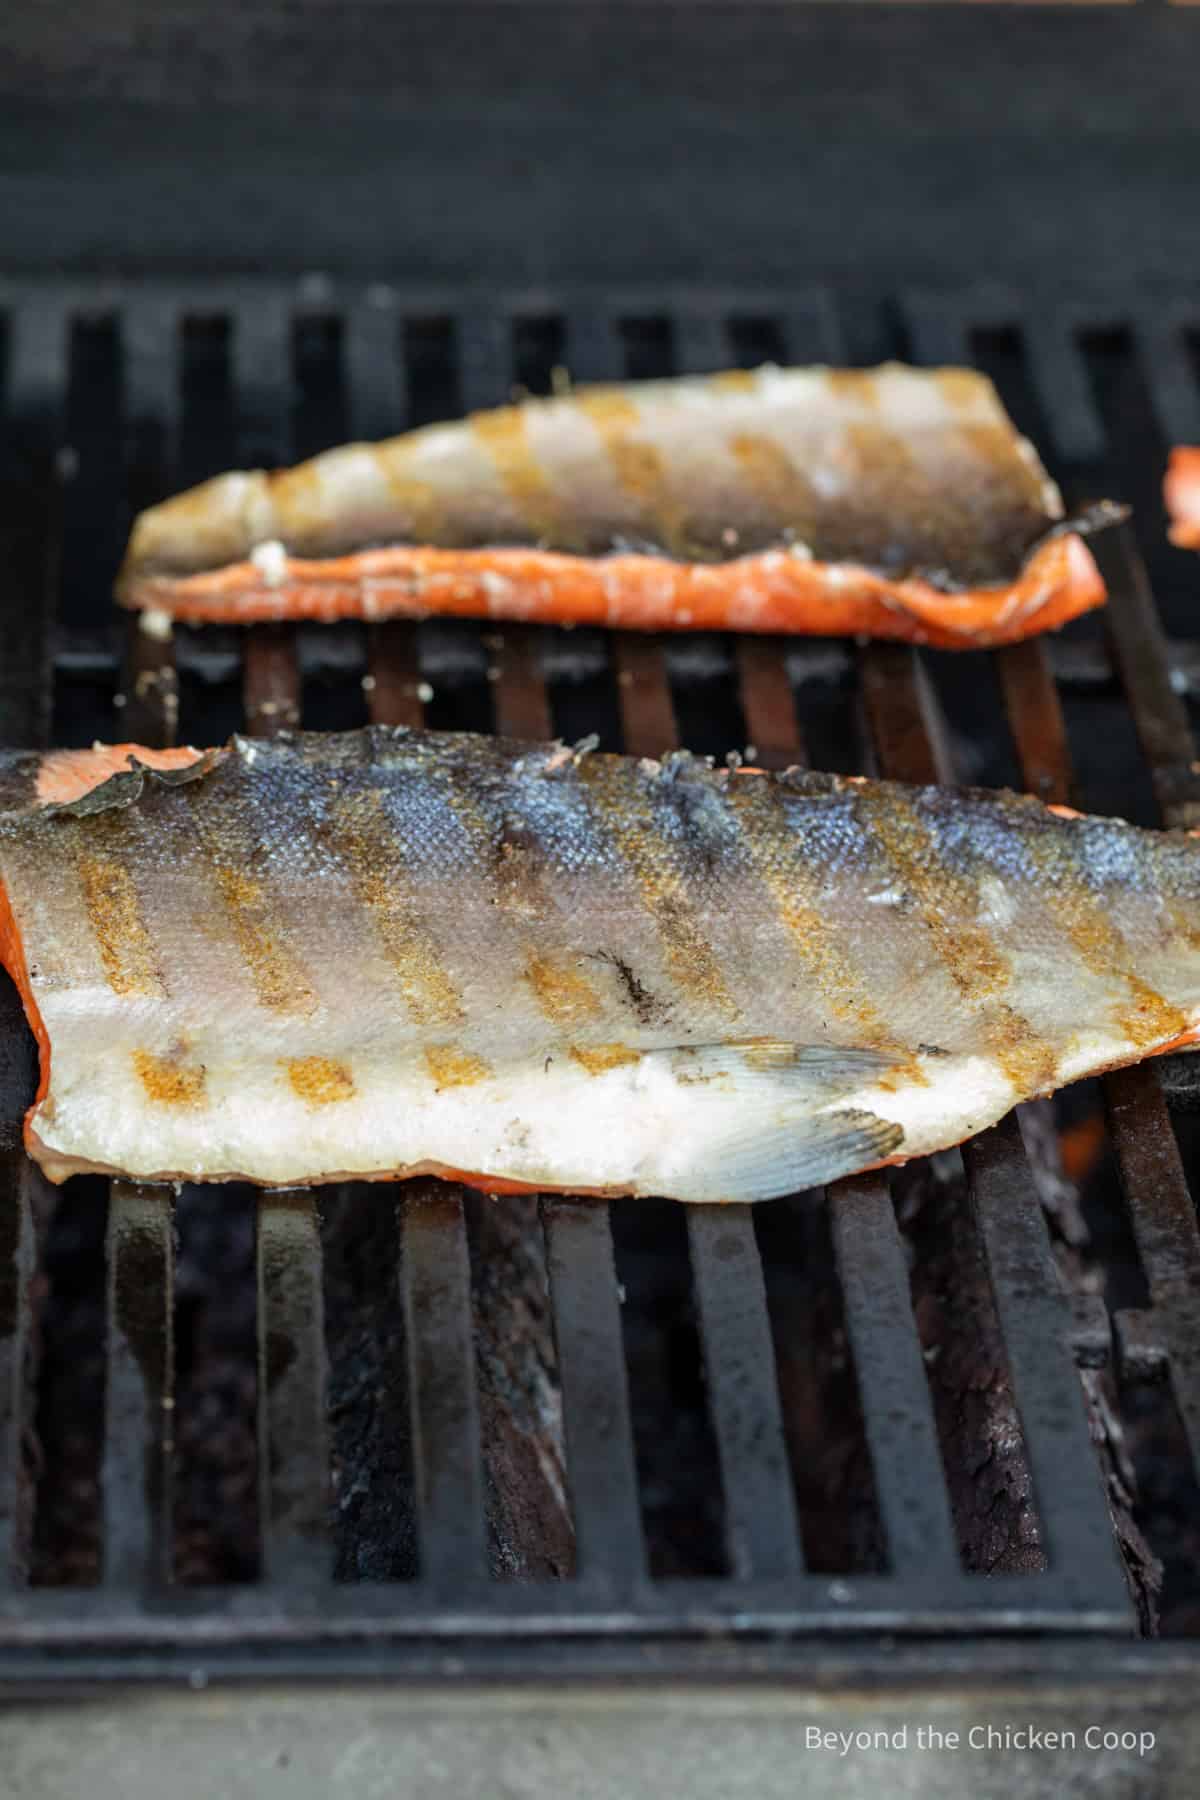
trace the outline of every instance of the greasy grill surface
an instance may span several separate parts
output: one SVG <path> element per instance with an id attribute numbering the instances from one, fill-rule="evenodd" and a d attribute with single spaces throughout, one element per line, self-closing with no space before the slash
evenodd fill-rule
<path id="1" fill-rule="evenodd" d="M 1039 1202 L 1046 1185 L 1012 1119 L 939 1168 L 864 1178 L 787 1202 L 694 1215 L 648 1203 L 489 1210 L 452 1187 L 347 1189 L 316 1198 L 78 1183 L 55 1205 L 10 1131 L 31 1090 L 32 1057 L 7 989 L 0 1054 L 4 1101 L 0 1267 L 0 1670 L 233 1666 L 294 1667 L 301 1653 L 352 1660 L 385 1645 L 430 1672 L 489 1643 L 606 1645 L 609 1658 L 664 1668 L 663 1640 L 863 1629 L 1130 1632 L 1134 1620 L 1107 1500 L 1130 1457 L 1150 1497 L 1138 1516 L 1186 1591 L 1170 1620 L 1186 1622 L 1200 1423 L 1200 1238 L 1177 1137 L 1153 1068 L 1104 1080 L 1100 1194 L 1083 1250 Z M 1166 438 L 1200 435 L 1191 353 L 1197 319 L 1172 305 L 1047 311 L 1002 294 L 838 303 L 829 293 L 730 296 L 701 310 L 673 296 L 521 300 L 468 314 L 443 295 L 254 284 L 71 290 L 47 284 L 3 289 L 6 445 L 0 513 L 6 564 L 0 742 L 219 741 L 229 730 L 392 722 L 582 737 L 652 756 L 681 740 L 694 750 L 918 780 L 965 777 L 1151 822 L 1200 822 L 1200 788 L 1185 684 L 1194 657 L 1182 640 L 1196 578 L 1187 559 L 1159 547 L 1155 483 Z M 381 435 L 551 385 L 558 365 L 580 380 L 616 380 L 778 360 L 871 362 L 890 355 L 984 365 L 1075 501 L 1108 488 L 1139 503 L 1160 610 L 1131 532 L 1105 551 L 1112 606 L 1062 639 L 953 663 L 886 647 L 626 638 L 444 624 L 182 632 L 166 643 L 112 616 L 107 589 L 133 511 L 230 463 L 278 465 L 351 435 Z M 538 1448 L 538 1531 L 518 1543 L 523 1456 Z M 1129 1450 L 1100 1426 L 1115 1406 L 1129 1427 Z"/>

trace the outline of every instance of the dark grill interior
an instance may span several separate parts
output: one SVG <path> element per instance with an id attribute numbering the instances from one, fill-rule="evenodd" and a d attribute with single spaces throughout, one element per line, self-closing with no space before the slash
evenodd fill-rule
<path id="1" fill-rule="evenodd" d="M 0 1268 L 0 1672 L 291 1667 L 305 1655 L 337 1668 L 387 1651 L 427 1670 L 551 1656 L 554 1666 L 663 1667 L 680 1648 L 848 1631 L 1109 1634 L 1196 1629 L 1200 1538 L 1200 1236 L 1185 1171 L 1196 1163 L 1195 1084 L 1186 1058 L 1089 1082 L 931 1163 L 751 1209 L 487 1200 L 429 1183 L 260 1196 L 245 1188 L 163 1191 L 81 1178 L 54 1194 L 20 1152 L 15 1126 L 32 1090 L 32 1048 L 6 984 L 0 1048 L 4 1103 Z M 219 741 L 231 731 L 391 722 L 581 738 L 652 755 L 677 742 L 716 756 L 751 746 L 757 761 L 1015 786 L 1145 823 L 1200 824 L 1200 771 L 1193 736 L 1195 562 L 1165 547 L 1157 490 L 1166 442 L 1200 437 L 1200 310 L 1172 301 L 1046 307 L 1003 293 L 848 299 L 832 292 L 514 296 L 468 311 L 452 295 L 312 281 L 5 286 L 1 742 Z M 112 613 L 108 587 L 134 510 L 229 464 L 275 463 L 573 380 L 650 376 L 773 359 L 869 362 L 890 356 L 984 365 L 1075 500 L 1110 492 L 1136 502 L 1136 524 L 1101 545 L 1112 605 L 1055 639 L 969 659 L 823 641 L 637 638 L 450 624 L 182 630 L 165 643 Z"/>

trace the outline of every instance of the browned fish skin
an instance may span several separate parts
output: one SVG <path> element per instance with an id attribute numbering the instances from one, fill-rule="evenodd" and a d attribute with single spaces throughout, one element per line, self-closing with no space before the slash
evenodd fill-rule
<path id="1" fill-rule="evenodd" d="M 1187 835 L 1142 832 L 1115 820 L 1061 817 L 1018 796 L 715 768 L 681 753 L 658 763 L 490 739 L 377 729 L 338 736 L 239 741 L 195 769 L 124 775 L 70 807 L 35 806 L 27 760 L 0 767 L 0 876 L 14 922 L 3 954 L 50 1038 L 49 1088 L 29 1124 L 29 1145 L 56 1179 L 79 1167 L 284 1184 L 420 1168 L 452 1168 L 535 1186 L 677 1194 L 684 1199 L 754 1198 L 960 1140 L 1021 1100 L 1079 1075 L 1158 1051 L 1200 1025 L 1200 846 Z"/>
<path id="2" fill-rule="evenodd" d="M 796 542 L 819 563 L 855 563 L 894 576 L 923 575 L 952 589 L 1009 580 L 1033 546 L 1063 515 L 1061 499 L 1030 446 L 1018 438 L 987 377 L 966 369 L 918 370 L 892 364 L 867 371 L 778 369 L 591 389 L 428 427 L 379 445 L 347 445 L 290 471 L 228 475 L 145 513 L 135 526 L 122 583 L 150 574 L 184 574 L 236 562 L 274 539 L 298 557 L 327 557 L 383 543 L 412 543 L 456 549 L 525 545 L 595 557 L 623 549 L 719 563 Z"/>

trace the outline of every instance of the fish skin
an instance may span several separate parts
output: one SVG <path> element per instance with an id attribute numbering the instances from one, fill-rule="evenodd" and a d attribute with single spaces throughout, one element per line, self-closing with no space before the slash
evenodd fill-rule
<path id="1" fill-rule="evenodd" d="M 0 957 L 20 984 L 42 1048 L 42 1088 L 26 1122 L 26 1144 L 53 1181 L 85 1168 L 149 1179 L 246 1179 L 270 1186 L 452 1170 L 491 1188 L 665 1195 L 691 1201 L 754 1200 L 956 1143 L 1038 1092 L 1172 1047 L 1200 1028 L 1200 845 L 1186 834 L 1146 832 L 1114 820 L 1062 815 L 1017 794 L 903 786 L 807 773 L 719 769 L 681 752 L 656 762 L 487 738 L 376 727 L 360 733 L 235 740 L 203 761 L 126 783 L 100 752 L 88 806 L 25 802 L 0 815 Z"/>
<path id="2" fill-rule="evenodd" d="M 1178 446 L 1171 450 L 1163 486 L 1164 505 L 1171 521 L 1169 535 L 1172 543 L 1181 548 L 1200 549 L 1200 447 Z"/>
<path id="3" fill-rule="evenodd" d="M 869 371 L 766 368 L 608 388 L 587 388 L 416 431 L 384 443 L 343 445 L 289 471 L 232 471 L 148 510 L 136 520 L 116 589 L 120 603 L 195 622 L 449 614 L 635 628 L 869 634 L 954 647 L 1007 642 L 1056 626 L 1105 600 L 1104 584 L 1080 534 L 1097 521 L 1065 521 L 1061 498 L 1030 445 L 1016 433 L 987 377 L 967 369 L 918 370 L 890 363 Z"/>

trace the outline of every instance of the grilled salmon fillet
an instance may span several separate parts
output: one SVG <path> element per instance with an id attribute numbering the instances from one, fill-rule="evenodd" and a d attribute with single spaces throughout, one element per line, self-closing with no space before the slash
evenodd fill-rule
<path id="1" fill-rule="evenodd" d="M 1172 542 L 1181 548 L 1200 549 L 1200 447 L 1181 446 L 1171 451 L 1164 483 L 1164 500 L 1171 523 L 1169 534 Z"/>
<path id="2" fill-rule="evenodd" d="M 122 604 L 194 621 L 453 615 L 646 629 L 695 629 L 872 635 L 954 648 L 1003 643 L 1057 626 L 1104 601 L 1105 587 L 1079 532 L 1112 516 L 1102 508 L 1072 526 L 1033 448 L 1015 432 L 989 379 L 965 368 L 922 370 L 892 364 L 868 371 L 776 368 L 603 388 L 503 408 L 379 443 L 342 446 L 288 471 L 227 473 L 144 513 L 136 520 L 116 592 Z"/>
<path id="3" fill-rule="evenodd" d="M 953 1144 L 1056 1085 L 1187 1042 L 1200 1025 L 1200 843 L 1051 809 L 1012 794 L 898 786 L 808 773 L 717 769 L 681 753 L 658 762 L 486 738 L 377 728 L 359 733 L 243 740 L 154 769 L 149 755 L 97 753 L 91 779 L 79 753 L 6 758 L 0 767 L 0 955 L 19 987 L 41 1050 L 41 1079 L 25 1142 L 53 1181 L 89 1169 L 148 1179 L 247 1179 L 271 1186 L 432 1171 L 503 1190 L 654 1194 L 694 1201 L 757 1200 Z"/>

